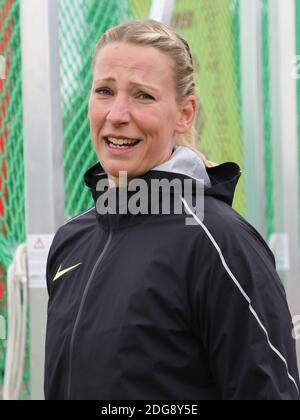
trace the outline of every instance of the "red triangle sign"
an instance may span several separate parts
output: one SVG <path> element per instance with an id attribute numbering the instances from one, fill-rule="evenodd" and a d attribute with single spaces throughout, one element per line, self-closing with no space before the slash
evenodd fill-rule
<path id="1" fill-rule="evenodd" d="M 41 238 L 38 238 L 36 242 L 35 243 L 33 248 L 36 249 L 45 249 L 45 246 Z"/>

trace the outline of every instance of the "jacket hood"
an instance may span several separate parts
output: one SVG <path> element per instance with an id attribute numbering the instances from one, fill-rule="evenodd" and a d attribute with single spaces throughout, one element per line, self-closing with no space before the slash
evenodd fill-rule
<path id="1" fill-rule="evenodd" d="M 172 154 L 169 160 L 166 162 L 153 168 L 152 171 L 159 171 L 175 173 L 184 175 L 196 180 L 203 180 L 205 186 L 211 187 L 211 183 L 205 167 L 204 163 L 194 151 L 187 147 L 179 146 L 175 146 Z"/>
<path id="2" fill-rule="evenodd" d="M 207 169 L 200 157 L 188 147 L 176 146 L 174 149 L 170 159 L 166 162 L 153 168 L 153 169 L 139 177 L 147 182 L 154 178 L 165 178 L 169 179 L 180 178 L 181 180 L 189 178 L 196 182 L 202 180 L 204 183 L 204 195 L 211 196 L 225 202 L 231 206 L 233 201 L 236 186 L 241 175 L 240 166 L 233 162 L 227 162 Z M 85 173 L 84 178 L 85 183 L 90 190 L 95 201 L 100 196 L 96 189 L 97 182 L 102 179 L 108 177 L 99 161 Z"/>

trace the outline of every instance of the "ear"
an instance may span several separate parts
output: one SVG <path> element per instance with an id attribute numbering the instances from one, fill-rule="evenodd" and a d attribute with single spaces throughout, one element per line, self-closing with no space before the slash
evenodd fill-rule
<path id="1" fill-rule="evenodd" d="M 197 100 L 195 96 L 191 95 L 183 101 L 179 106 L 178 113 L 178 118 L 175 129 L 175 132 L 181 134 L 187 132 L 192 126 L 196 110 L 197 104 Z"/>

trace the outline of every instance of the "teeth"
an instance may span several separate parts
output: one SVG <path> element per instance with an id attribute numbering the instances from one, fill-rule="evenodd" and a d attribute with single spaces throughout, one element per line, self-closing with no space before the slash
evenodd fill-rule
<path id="1" fill-rule="evenodd" d="M 111 138 L 107 138 L 110 143 L 114 143 L 112 144 L 119 146 L 139 143 L 138 142 L 138 140 L 128 139 L 117 139 L 113 138 L 109 137 Z"/>

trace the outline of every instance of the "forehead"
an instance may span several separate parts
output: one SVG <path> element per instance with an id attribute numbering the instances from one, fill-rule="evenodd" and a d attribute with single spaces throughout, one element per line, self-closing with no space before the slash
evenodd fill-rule
<path id="1" fill-rule="evenodd" d="M 173 64 L 171 58 L 156 48 L 147 46 L 143 46 L 126 43 L 112 43 L 107 45 L 99 51 L 95 64 L 94 73 L 94 78 L 105 78 L 113 76 L 116 72 L 123 76 L 127 75 L 136 76 L 142 81 L 152 82 L 162 84 L 172 84 L 172 76 Z"/>

